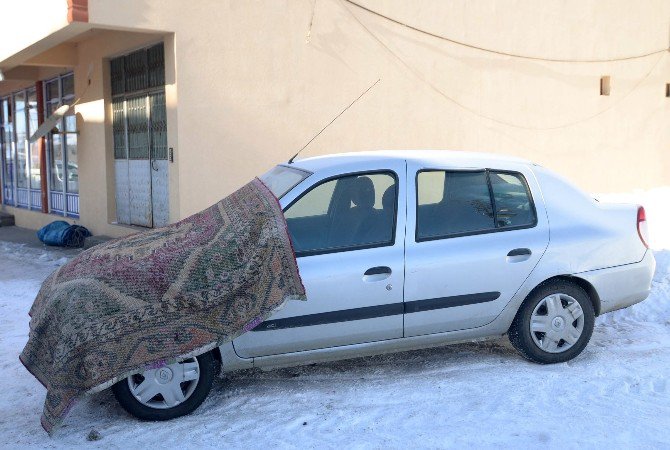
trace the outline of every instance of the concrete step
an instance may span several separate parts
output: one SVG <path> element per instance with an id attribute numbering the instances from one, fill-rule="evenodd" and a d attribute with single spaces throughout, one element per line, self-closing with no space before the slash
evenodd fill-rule
<path id="1" fill-rule="evenodd" d="M 10 214 L 0 211 L 0 227 L 7 226 L 14 226 L 15 224 L 14 216 Z"/>

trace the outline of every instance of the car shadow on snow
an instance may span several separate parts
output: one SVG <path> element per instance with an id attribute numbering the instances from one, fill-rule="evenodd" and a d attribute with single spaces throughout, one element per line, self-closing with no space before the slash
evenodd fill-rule
<path id="1" fill-rule="evenodd" d="M 237 407 L 237 403 L 245 403 L 251 398 L 265 398 L 272 402 L 276 398 L 298 396 L 307 384 L 318 389 L 321 385 L 337 386 L 354 381 L 358 383 L 374 383 L 396 378 L 429 377 L 437 375 L 444 378 L 466 376 L 468 372 L 495 365 L 525 363 L 505 338 L 490 341 L 456 344 L 446 346 L 366 357 L 269 370 L 251 369 L 221 374 L 215 381 L 210 394 L 203 404 L 190 417 L 227 414 Z M 168 428 L 184 426 L 180 419 L 159 423 L 141 422 L 127 414 L 116 401 L 110 389 L 87 396 L 73 414 L 62 427 L 87 433 L 92 425 L 109 435 L 128 428 L 161 426 Z"/>
<path id="2" fill-rule="evenodd" d="M 215 381 L 209 396 L 199 408 L 188 416 L 165 422 L 142 422 L 128 415 L 117 402 L 109 389 L 85 398 L 64 425 L 77 435 L 86 435 L 93 426 L 105 436 L 139 433 L 181 433 L 197 428 L 206 436 L 215 432 L 206 426 L 213 421 L 225 424 L 225 434 L 240 432 L 257 425 L 259 414 L 266 420 L 280 425 L 298 408 L 302 414 L 334 408 L 342 398 L 351 400 L 359 390 L 378 396 L 381 403 L 388 401 L 398 384 L 438 385 L 445 382 L 450 386 L 470 386 L 474 389 L 486 389 L 479 376 L 516 377 L 521 373 L 534 377 L 560 376 L 567 366 L 578 365 L 589 371 L 610 356 L 608 350 L 597 345 L 590 345 L 574 360 L 567 363 L 542 366 L 526 360 L 518 354 L 505 336 L 494 340 L 456 344 L 440 347 L 270 370 L 252 369 L 222 374 Z"/>
<path id="3" fill-rule="evenodd" d="M 328 362 L 323 362 L 300 366 L 268 370 L 252 369 L 229 373 L 222 373 L 219 380 L 215 384 L 208 400 L 212 405 L 252 395 L 273 397 L 277 395 L 289 396 L 298 395 L 305 389 L 329 389 L 333 386 L 340 386 L 365 383 L 375 384 L 384 383 L 391 380 L 428 379 L 432 377 L 449 378 L 468 377 L 468 374 L 486 367 L 517 364 L 532 364 L 521 358 L 506 338 L 492 341 L 456 344 L 440 347 Z"/>

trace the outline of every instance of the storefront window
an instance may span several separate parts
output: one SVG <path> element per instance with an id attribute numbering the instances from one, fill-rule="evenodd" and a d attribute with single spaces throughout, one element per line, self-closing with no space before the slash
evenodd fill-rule
<path id="1" fill-rule="evenodd" d="M 10 205 L 14 205 L 14 194 L 15 180 L 14 175 L 15 159 L 12 147 L 13 137 L 13 125 L 11 105 L 11 101 L 9 97 L 0 99 L 0 158 L 2 165 L 2 197 L 3 203 Z"/>
<path id="2" fill-rule="evenodd" d="M 33 190 L 41 190 L 41 183 L 40 160 L 38 142 L 30 143 L 27 142 L 30 162 L 29 165 L 29 170 L 30 188 Z M 38 112 L 36 91 L 33 89 L 28 92 L 28 131 L 27 140 L 38 129 Z"/>
<path id="3" fill-rule="evenodd" d="M 79 194 L 78 177 L 77 150 L 77 134 L 66 134 L 66 151 L 67 171 L 66 169 L 67 177 L 66 176 L 67 183 L 67 192 L 73 194 Z"/>
<path id="4" fill-rule="evenodd" d="M 35 87 L 16 92 L 0 101 L 0 106 L 2 110 L 2 137 L 1 141 L 2 153 L 3 204 L 39 210 L 41 208 L 40 163 L 38 150 L 37 146 L 29 144 L 29 137 L 37 127 L 37 104 Z"/>
<path id="5" fill-rule="evenodd" d="M 62 148 L 62 140 L 60 134 L 54 134 L 49 141 L 51 142 L 50 149 L 50 177 L 51 181 L 50 186 L 51 191 L 62 192 L 64 189 L 64 185 L 65 177 L 64 168 L 62 163 L 64 160 Z"/>
<path id="6" fill-rule="evenodd" d="M 27 137 L 26 115 L 25 114 L 26 110 L 25 93 L 21 92 L 14 94 L 15 127 L 16 131 L 16 142 L 15 140 L 17 159 L 17 182 L 18 188 L 28 188 L 28 162 L 26 141 Z M 21 197 L 18 202 L 24 203 Z"/>
<path id="7" fill-rule="evenodd" d="M 57 123 L 54 131 L 48 135 L 47 142 L 49 169 L 49 188 L 50 208 L 51 212 L 71 216 L 79 216 L 79 198 L 77 144 L 77 135 L 76 116 L 71 108 L 64 117 Z M 60 105 L 71 104 L 74 100 L 74 83 L 73 74 L 69 73 L 45 82 L 45 116 L 50 117 Z"/>

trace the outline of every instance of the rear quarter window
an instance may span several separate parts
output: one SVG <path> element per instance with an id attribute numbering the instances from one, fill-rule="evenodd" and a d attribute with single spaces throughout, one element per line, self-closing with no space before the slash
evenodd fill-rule
<path id="1" fill-rule="evenodd" d="M 521 174 L 513 173 L 490 171 L 490 182 L 494 200 L 496 221 L 496 228 L 502 228 L 528 226 L 533 225 L 536 221 L 535 211 L 533 206 L 528 187 L 525 180 Z"/>

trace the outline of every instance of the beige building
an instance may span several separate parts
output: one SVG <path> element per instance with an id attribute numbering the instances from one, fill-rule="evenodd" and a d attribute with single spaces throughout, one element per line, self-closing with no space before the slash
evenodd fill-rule
<path id="1" fill-rule="evenodd" d="M 670 55 L 670 1 L 585 0 L 545 1 L 355 0 L 237 0 L 5 0 L 0 7 L 0 129 L 2 157 L 2 211 L 14 214 L 18 225 L 36 228 L 64 216 L 98 233 L 116 236 L 178 220 L 207 207 L 256 175 L 289 158 L 367 88 L 374 86 L 305 149 L 304 155 L 375 149 L 444 148 L 520 155 L 557 170 L 592 192 L 621 192 L 670 184 Z M 33 142 L 30 138 L 46 119 L 47 134 Z M 51 115 L 63 104 L 71 105 L 63 117 Z"/>

